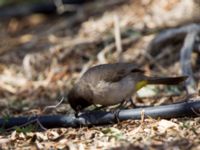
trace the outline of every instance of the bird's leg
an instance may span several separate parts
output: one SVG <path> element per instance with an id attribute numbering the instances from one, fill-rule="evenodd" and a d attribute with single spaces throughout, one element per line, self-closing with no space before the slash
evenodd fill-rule
<path id="1" fill-rule="evenodd" d="M 116 110 L 114 112 L 114 116 L 118 123 L 120 122 L 119 118 L 119 114 L 122 108 L 127 102 L 127 101 L 125 98 L 116 108 Z"/>
<path id="2" fill-rule="evenodd" d="M 132 107 L 135 108 L 138 106 L 136 105 L 135 105 L 132 99 L 133 98 L 131 98 L 127 100 L 124 100 L 115 108 L 122 109 L 124 105 L 126 109 L 128 107 L 126 106 L 129 100 L 130 102 Z"/>
<path id="3" fill-rule="evenodd" d="M 79 111 L 76 111 L 74 115 L 75 115 L 76 118 L 80 117 L 79 116 Z"/>
<path id="4" fill-rule="evenodd" d="M 122 109 L 124 105 L 126 105 L 128 101 L 125 99 L 116 107 L 116 110 L 114 112 L 115 117 L 117 121 L 118 123 L 119 121 L 119 113 L 121 109 Z M 131 97 L 129 100 L 130 101 L 133 108 L 136 108 L 138 106 L 136 105 L 135 105 Z"/>
<path id="5" fill-rule="evenodd" d="M 114 108 L 117 109 L 122 109 L 124 105 L 128 104 L 127 103 L 127 100 L 125 98 L 119 105 Z"/>
<path id="6" fill-rule="evenodd" d="M 120 111 L 120 109 L 118 109 L 114 111 L 114 117 L 117 121 L 118 124 L 120 121 L 119 115 Z"/>
<path id="7" fill-rule="evenodd" d="M 138 106 L 136 105 L 135 105 L 132 98 L 129 99 L 129 100 L 131 104 L 132 107 L 135 108 Z"/>

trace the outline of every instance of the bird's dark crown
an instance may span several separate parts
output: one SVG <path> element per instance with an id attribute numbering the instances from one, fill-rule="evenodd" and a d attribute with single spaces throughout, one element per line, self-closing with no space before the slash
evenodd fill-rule
<path id="1" fill-rule="evenodd" d="M 79 96 L 79 94 L 74 88 L 69 92 L 68 97 L 68 101 L 71 107 L 77 112 L 78 112 L 91 105 L 91 103 L 90 103 L 81 96 Z"/>

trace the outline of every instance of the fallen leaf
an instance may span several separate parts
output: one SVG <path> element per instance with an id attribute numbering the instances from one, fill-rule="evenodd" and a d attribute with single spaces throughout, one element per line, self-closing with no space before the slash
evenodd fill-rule
<path id="1" fill-rule="evenodd" d="M 161 119 L 158 123 L 158 127 L 157 127 L 159 132 L 161 133 L 165 133 L 166 131 L 167 130 L 171 128 L 173 128 L 177 130 L 178 130 L 178 125 L 175 123 L 174 122 L 162 119 L 162 121 Z"/>
<path id="2" fill-rule="evenodd" d="M 37 148 L 40 149 L 44 149 L 44 146 L 38 141 L 35 142 Z"/>

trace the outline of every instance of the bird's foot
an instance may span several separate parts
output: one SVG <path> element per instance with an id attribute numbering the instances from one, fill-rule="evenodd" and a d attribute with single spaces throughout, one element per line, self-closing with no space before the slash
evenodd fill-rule
<path id="1" fill-rule="evenodd" d="M 137 108 L 138 106 L 134 103 L 132 98 L 129 99 L 129 100 L 131 104 L 132 109 L 133 108 Z"/>
<path id="2" fill-rule="evenodd" d="M 121 110 L 120 109 L 116 109 L 113 113 L 114 113 L 114 117 L 116 120 L 118 124 L 120 121 L 120 119 L 119 114 Z"/>
<path id="3" fill-rule="evenodd" d="M 80 111 L 76 111 L 74 114 L 75 117 L 78 118 L 80 117 L 81 112 Z"/>

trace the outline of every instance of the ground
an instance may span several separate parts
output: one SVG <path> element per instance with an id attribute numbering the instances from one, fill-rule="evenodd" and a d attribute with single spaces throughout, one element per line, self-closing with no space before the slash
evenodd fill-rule
<path id="1" fill-rule="evenodd" d="M 96 1 L 91 4 L 86 4 L 77 9 L 76 13 L 61 15 L 52 15 L 34 14 L 19 18 L 12 18 L 0 22 L 0 35 L 1 39 L 0 48 L 0 100 L 1 116 L 5 118 L 12 116 L 55 114 L 66 114 L 73 113 L 67 102 L 67 95 L 69 90 L 75 82 L 87 68 L 96 64 L 117 62 L 121 56 L 124 61 L 128 62 L 132 61 L 138 64 L 145 70 L 147 75 L 181 75 L 179 57 L 180 51 L 174 51 L 166 50 L 166 52 L 160 51 L 156 57 L 150 55 L 147 50 L 152 39 L 162 30 L 174 26 L 181 26 L 183 22 L 193 23 L 190 16 L 174 17 L 179 18 L 176 22 L 169 19 L 170 13 L 174 14 L 174 9 L 181 3 L 179 0 L 159 1 L 112 1 L 106 2 Z M 94 149 L 138 149 L 200 149 L 200 122 L 199 117 L 195 118 L 173 118 L 168 120 L 162 119 L 128 120 L 112 125 L 74 128 L 62 128 L 50 129 L 42 131 L 35 131 L 33 125 L 26 128 L 17 128 L 13 131 L 6 131 L 2 129 L 0 137 L 0 145 L 1 149 Z M 181 86 L 170 87 L 156 86 L 150 86 L 139 92 L 135 99 L 136 105 L 158 105 L 180 101 L 185 98 L 185 92 Z M 122 41 L 122 51 L 119 55 L 115 47 L 115 40 L 117 24 L 119 24 Z M 45 106 L 55 105 L 64 97 L 64 101 L 56 108 L 44 113 Z M 194 70 L 198 80 L 199 74 L 199 70 Z M 198 98 L 198 93 L 192 97 Z M 199 58 L 195 54 L 194 58 Z"/>

